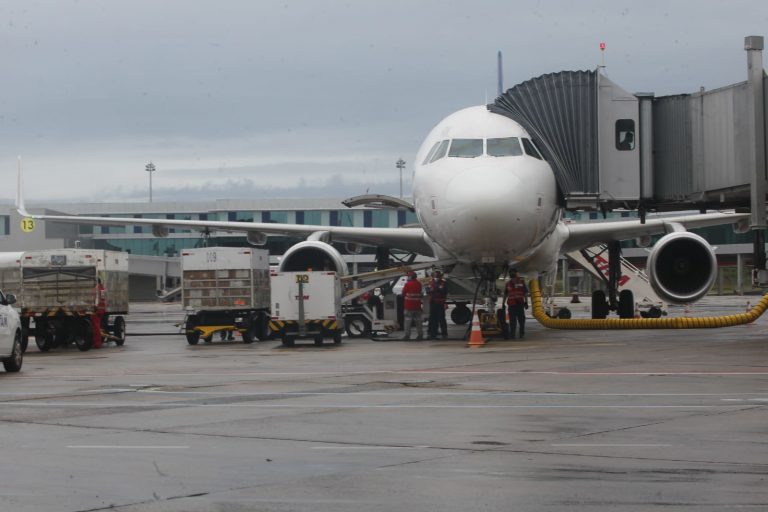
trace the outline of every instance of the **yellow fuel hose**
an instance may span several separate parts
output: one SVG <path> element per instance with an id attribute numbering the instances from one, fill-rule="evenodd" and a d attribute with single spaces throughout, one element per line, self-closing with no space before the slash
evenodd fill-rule
<path id="1" fill-rule="evenodd" d="M 546 314 L 542 304 L 542 296 L 537 279 L 530 281 L 533 317 L 546 327 L 556 329 L 591 330 L 630 329 L 675 329 L 727 327 L 751 323 L 761 316 L 768 308 L 768 293 L 764 295 L 758 303 L 747 312 L 738 314 L 704 317 L 648 318 L 642 318 L 622 319 L 618 318 L 600 319 L 564 319 L 552 318 Z"/>

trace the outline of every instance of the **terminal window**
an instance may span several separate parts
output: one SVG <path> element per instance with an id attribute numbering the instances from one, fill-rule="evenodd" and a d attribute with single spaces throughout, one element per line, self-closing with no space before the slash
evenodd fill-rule
<path id="1" fill-rule="evenodd" d="M 10 235 L 10 216 L 4 215 L 0 217 L 1 219 L 2 217 L 2 222 L 0 222 L 0 236 Z"/>
<path id="2" fill-rule="evenodd" d="M 631 119 L 618 119 L 615 124 L 615 142 L 617 150 L 624 151 L 633 150 L 635 147 L 635 122 Z"/>

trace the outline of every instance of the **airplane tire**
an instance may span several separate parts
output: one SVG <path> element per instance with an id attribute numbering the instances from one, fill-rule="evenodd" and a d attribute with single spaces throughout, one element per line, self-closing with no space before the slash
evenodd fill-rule
<path id="1" fill-rule="evenodd" d="M 608 306 L 605 293 L 601 290 L 595 290 L 592 294 L 591 301 L 592 319 L 605 319 L 608 314 Z"/>
<path id="2" fill-rule="evenodd" d="M 626 289 L 620 291 L 619 295 L 618 312 L 620 318 L 624 319 L 633 318 L 634 316 L 634 296 L 631 290 Z"/>

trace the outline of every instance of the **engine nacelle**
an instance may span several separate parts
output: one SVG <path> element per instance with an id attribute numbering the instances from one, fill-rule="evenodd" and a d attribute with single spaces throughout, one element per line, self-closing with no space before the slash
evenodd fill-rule
<path id="1" fill-rule="evenodd" d="M 333 246 L 325 242 L 308 240 L 299 243 L 289 248 L 283 256 L 278 267 L 278 271 L 296 272 L 312 270 L 316 271 L 321 270 L 325 270 L 334 271 L 341 275 L 348 274 L 347 265 L 342 256 Z"/>
<path id="2" fill-rule="evenodd" d="M 647 273 L 652 287 L 662 300 L 672 303 L 682 304 L 696 301 L 708 293 L 714 283 L 717 276 L 717 261 L 713 249 L 708 242 L 698 235 L 683 231 L 668 234 L 662 237 L 653 247 L 647 261 Z"/>

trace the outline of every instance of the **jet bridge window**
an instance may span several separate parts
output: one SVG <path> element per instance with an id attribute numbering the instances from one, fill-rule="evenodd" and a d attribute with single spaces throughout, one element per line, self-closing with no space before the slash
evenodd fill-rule
<path id="1" fill-rule="evenodd" d="M 443 140 L 438 147 L 430 160 L 430 163 L 434 162 L 444 157 L 445 157 L 448 147 L 450 140 Z"/>
<path id="2" fill-rule="evenodd" d="M 622 151 L 633 150 L 635 147 L 635 122 L 631 119 L 618 119 L 615 124 L 615 139 L 616 149 Z"/>
<path id="3" fill-rule="evenodd" d="M 523 137 L 522 141 L 524 149 L 526 154 L 537 159 L 541 160 L 543 159 L 541 155 L 531 140 Z"/>
<path id="4" fill-rule="evenodd" d="M 518 156 L 522 155 L 522 151 L 518 137 L 509 137 L 507 138 L 491 138 L 487 140 L 487 154 L 494 157 L 513 156 Z"/>
<path id="5" fill-rule="evenodd" d="M 474 158 L 483 155 L 483 139 L 452 139 L 451 146 L 448 155 L 449 157 L 470 158 Z"/>

